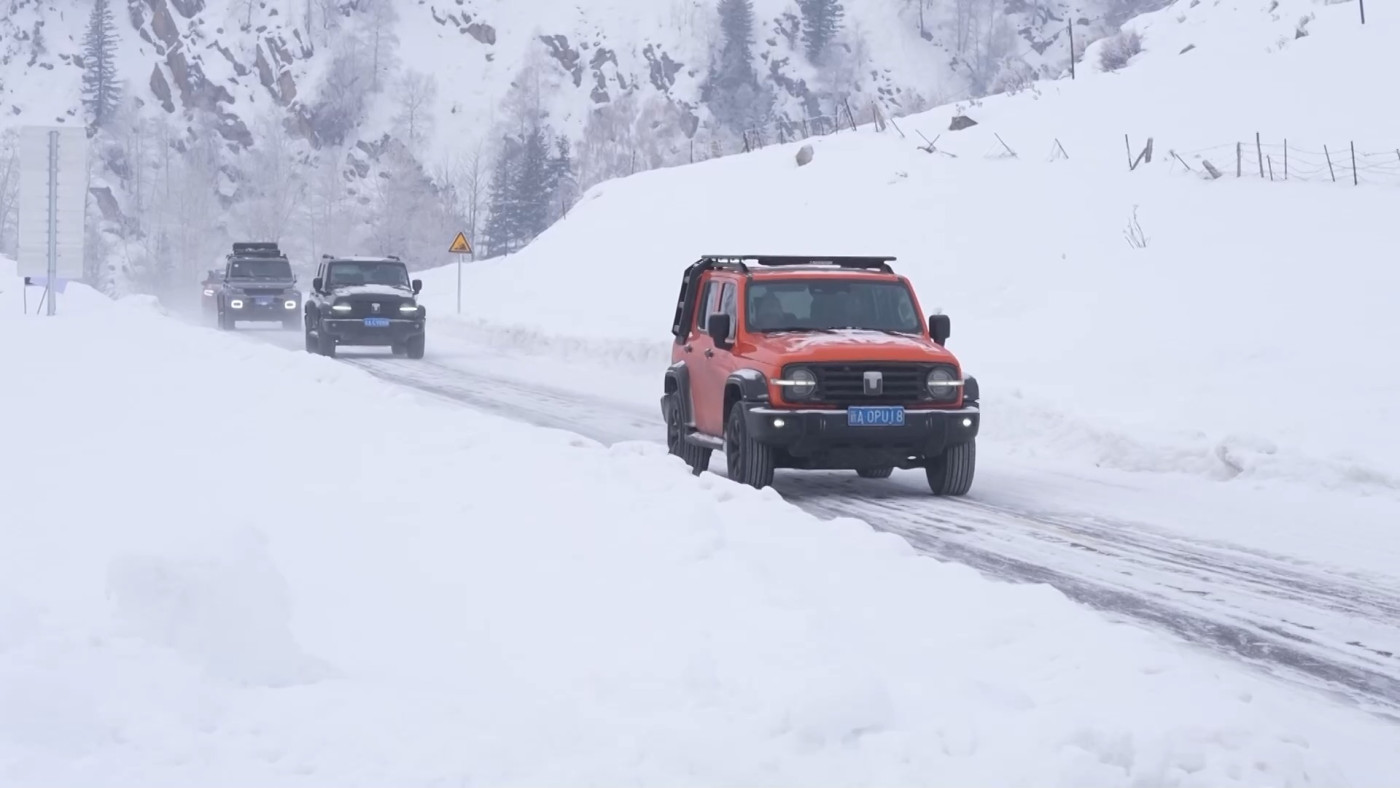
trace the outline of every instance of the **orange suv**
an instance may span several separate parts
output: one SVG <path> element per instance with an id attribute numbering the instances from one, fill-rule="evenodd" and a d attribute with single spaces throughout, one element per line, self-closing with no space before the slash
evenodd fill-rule
<path id="1" fill-rule="evenodd" d="M 909 281 L 891 270 L 889 257 L 704 256 L 686 269 L 672 327 L 675 340 L 661 401 L 670 453 L 682 457 L 697 475 L 708 467 L 713 450 L 724 452 L 729 478 L 759 488 L 771 485 L 776 468 L 853 470 L 865 478 L 887 478 L 895 468 L 924 468 L 933 494 L 961 496 L 970 491 L 975 467 L 975 441 L 980 422 L 977 380 L 964 376 L 958 360 L 944 346 L 951 330 L 948 316 L 935 314 L 925 321 Z"/>

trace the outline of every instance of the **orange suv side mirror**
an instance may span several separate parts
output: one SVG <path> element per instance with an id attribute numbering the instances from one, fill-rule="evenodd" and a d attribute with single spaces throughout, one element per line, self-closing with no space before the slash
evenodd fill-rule
<path id="1" fill-rule="evenodd" d="M 717 313 L 709 316 L 706 326 L 707 332 L 717 347 L 727 350 L 731 347 L 729 338 L 732 326 L 730 315 Z"/>
<path id="2" fill-rule="evenodd" d="M 934 342 L 940 345 L 945 345 L 951 333 L 951 323 L 948 315 L 939 314 L 929 316 L 929 328 L 930 334 Z"/>

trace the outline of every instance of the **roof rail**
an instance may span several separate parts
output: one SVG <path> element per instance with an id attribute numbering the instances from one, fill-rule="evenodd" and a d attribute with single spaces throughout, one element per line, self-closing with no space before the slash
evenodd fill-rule
<path id="1" fill-rule="evenodd" d="M 877 270 L 888 273 L 894 273 L 889 264 L 898 258 L 891 256 L 852 256 L 784 255 L 703 255 L 698 262 L 707 263 L 712 267 L 733 269 L 748 273 L 751 266 L 773 267 L 792 266 L 831 266 L 854 269 Z"/>
<path id="2" fill-rule="evenodd" d="M 276 242 L 233 242 L 230 257 L 275 258 L 285 257 Z"/>

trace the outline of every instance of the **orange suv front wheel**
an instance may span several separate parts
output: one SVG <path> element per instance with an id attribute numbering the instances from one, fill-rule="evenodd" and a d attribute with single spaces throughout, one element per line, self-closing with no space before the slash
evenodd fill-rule
<path id="1" fill-rule="evenodd" d="M 773 447 L 759 442 L 749 434 L 742 406 L 736 405 L 730 409 L 725 428 L 725 452 L 728 476 L 731 480 L 757 488 L 770 486 L 774 478 L 775 452 Z"/>

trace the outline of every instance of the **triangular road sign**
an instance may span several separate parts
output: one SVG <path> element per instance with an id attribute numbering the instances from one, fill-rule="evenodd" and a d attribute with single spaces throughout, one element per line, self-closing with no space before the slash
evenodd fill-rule
<path id="1" fill-rule="evenodd" d="M 464 233 L 459 232 L 454 239 L 448 252 L 456 254 L 468 254 L 472 253 L 472 249 Z"/>

